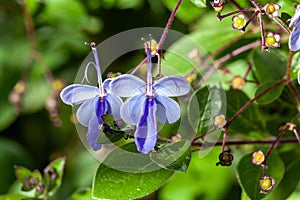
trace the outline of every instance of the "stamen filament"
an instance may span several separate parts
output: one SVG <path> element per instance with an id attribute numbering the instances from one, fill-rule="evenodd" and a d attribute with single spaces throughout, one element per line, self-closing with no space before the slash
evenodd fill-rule
<path id="1" fill-rule="evenodd" d="M 95 61 L 94 65 L 97 73 L 98 82 L 99 86 L 99 93 L 100 97 L 104 97 L 105 96 L 105 92 L 103 86 L 102 79 L 101 66 L 100 68 L 99 58 L 96 47 L 95 48 L 95 43 L 91 42 L 93 43 L 86 43 L 86 45 L 89 45 L 92 51 Z"/>

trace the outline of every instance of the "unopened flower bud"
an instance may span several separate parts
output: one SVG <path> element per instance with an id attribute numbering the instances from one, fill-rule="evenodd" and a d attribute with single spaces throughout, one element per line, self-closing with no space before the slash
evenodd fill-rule
<path id="1" fill-rule="evenodd" d="M 226 118 L 223 114 L 219 114 L 221 115 L 217 115 L 214 117 L 214 121 L 213 123 L 215 127 L 219 129 L 224 127 L 226 124 L 227 123 Z"/>
<path id="2" fill-rule="evenodd" d="M 221 12 L 223 9 L 225 4 L 225 0 L 213 0 L 215 1 L 211 1 L 210 3 L 212 7 L 213 7 L 216 12 Z"/>
<path id="3" fill-rule="evenodd" d="M 231 85 L 232 83 L 232 88 L 235 89 L 240 90 L 244 87 L 245 83 L 245 80 L 240 76 L 235 76 L 232 80 Z"/>

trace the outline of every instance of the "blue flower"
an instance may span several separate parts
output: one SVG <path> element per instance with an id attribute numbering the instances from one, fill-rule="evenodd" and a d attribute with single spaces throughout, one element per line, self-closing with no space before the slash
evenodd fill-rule
<path id="1" fill-rule="evenodd" d="M 127 124 L 136 125 L 135 137 L 135 141 L 138 151 L 145 154 L 154 149 L 158 137 L 157 128 L 157 120 L 164 124 L 168 124 L 176 122 L 180 117 L 180 107 L 178 103 L 169 97 L 181 96 L 187 94 L 190 90 L 190 85 L 188 81 L 182 77 L 178 76 L 167 76 L 162 78 L 153 84 L 152 77 L 151 48 L 146 47 L 148 68 L 147 66 L 147 83 L 135 76 L 126 74 L 120 76 L 112 80 L 110 84 L 112 94 L 122 97 L 130 97 L 123 104 L 121 108 L 121 117 Z"/>
<path id="2" fill-rule="evenodd" d="M 63 89 L 60 95 L 63 102 L 67 104 L 72 106 L 81 104 L 76 113 L 77 119 L 82 126 L 88 127 L 87 140 L 91 146 L 94 151 L 101 149 L 102 145 L 97 143 L 98 138 L 101 132 L 100 126 L 103 122 L 101 116 L 108 113 L 113 115 L 116 119 L 120 119 L 120 108 L 122 104 L 121 98 L 114 95 L 110 93 L 109 83 L 111 82 L 111 79 L 106 79 L 102 84 L 101 71 L 97 52 L 94 42 L 88 45 L 90 45 L 96 62 L 91 62 L 87 64 L 86 71 L 89 65 L 94 66 L 97 72 L 98 81 L 99 87 L 91 86 L 92 85 L 76 84 L 70 85 Z"/>
<path id="3" fill-rule="evenodd" d="M 291 51 L 296 51 L 300 50 L 300 38 L 299 40 L 300 32 L 300 22 L 299 24 L 300 16 L 300 9 L 297 9 L 293 17 L 291 18 L 289 26 L 290 28 L 294 26 L 293 31 L 291 33 L 289 40 L 289 47 Z"/>

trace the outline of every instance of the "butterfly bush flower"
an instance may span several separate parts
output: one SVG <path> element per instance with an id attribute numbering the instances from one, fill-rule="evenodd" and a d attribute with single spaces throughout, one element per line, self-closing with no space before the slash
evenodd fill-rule
<path id="1" fill-rule="evenodd" d="M 151 49 L 152 48 L 147 45 L 151 43 L 145 43 L 147 55 L 147 83 L 133 75 L 124 74 L 112 80 L 111 85 L 111 92 L 116 95 L 122 97 L 130 97 L 124 103 L 121 108 L 121 117 L 127 124 L 136 125 L 135 137 L 135 141 L 138 151 L 145 154 L 154 149 L 158 137 L 157 128 L 157 120 L 164 124 L 168 124 L 176 122 L 180 117 L 180 107 L 178 103 L 169 97 L 181 96 L 187 94 L 190 90 L 190 85 L 188 81 L 182 77 L 178 76 L 165 76 L 153 84 L 152 72 Z"/>
<path id="2" fill-rule="evenodd" d="M 81 84 L 76 84 L 70 85 L 63 89 L 60 95 L 63 102 L 67 104 L 72 106 L 81 104 L 77 111 L 76 115 L 79 123 L 88 128 L 87 139 L 90 145 L 94 151 L 101 149 L 102 145 L 97 143 L 98 138 L 101 132 L 100 127 L 103 123 L 101 116 L 108 113 L 113 115 L 116 119 L 120 119 L 120 108 L 122 104 L 121 98 L 110 93 L 109 83 L 110 83 L 112 79 L 107 79 L 102 83 L 102 77 L 100 65 L 97 51 L 94 43 L 88 44 L 91 48 L 94 56 L 95 62 L 89 62 L 86 67 L 85 72 L 85 77 L 88 82 L 87 75 L 87 70 L 90 65 L 94 67 L 97 73 L 98 87 L 89 85 Z"/>

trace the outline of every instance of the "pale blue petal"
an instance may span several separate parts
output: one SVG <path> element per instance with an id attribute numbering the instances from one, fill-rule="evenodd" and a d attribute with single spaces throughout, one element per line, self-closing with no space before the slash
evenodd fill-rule
<path id="1" fill-rule="evenodd" d="M 153 99 L 150 101 L 146 101 L 144 112 L 137 127 L 135 134 L 135 141 L 138 151 L 142 153 L 146 154 L 153 150 L 157 141 L 157 136 L 158 138 L 157 131 L 157 123 L 155 118 L 156 106 L 156 105 Z"/>
<path id="2" fill-rule="evenodd" d="M 98 97 L 96 97 L 91 99 L 90 99 L 84 102 L 78 109 L 76 115 L 77 119 L 79 122 L 81 124 L 86 127 L 88 127 L 89 123 L 90 120 L 92 116 L 95 112 L 95 105 L 98 99 Z"/>
<path id="3" fill-rule="evenodd" d="M 157 107 L 156 116 L 158 120 L 162 123 L 166 124 L 170 124 L 175 122 L 179 119 L 181 114 L 180 111 L 180 107 L 178 103 L 172 99 L 161 95 L 156 95 L 155 100 Z"/>
<path id="4" fill-rule="evenodd" d="M 73 84 L 66 87 L 61 91 L 60 96 L 62 100 L 65 104 L 72 105 L 77 105 L 88 99 L 90 99 L 98 95 L 99 94 L 99 90 L 97 87 L 88 85 L 77 84 Z"/>
<path id="5" fill-rule="evenodd" d="M 300 21 L 295 27 L 292 32 L 289 39 L 289 47 L 291 51 L 298 51 L 300 48 Z"/>
<path id="6" fill-rule="evenodd" d="M 111 78 L 107 78 L 103 83 L 103 88 L 107 91 L 105 92 L 110 93 L 111 92 L 110 88 L 110 84 L 112 80 Z"/>
<path id="7" fill-rule="evenodd" d="M 102 145 L 103 144 L 97 144 L 98 138 L 100 136 L 101 130 L 100 130 L 98 121 L 97 117 L 94 112 L 89 123 L 87 136 L 87 140 L 90 145 L 94 151 L 97 151 L 101 149 Z"/>
<path id="8" fill-rule="evenodd" d="M 121 108 L 121 117 L 127 124 L 134 125 L 138 124 L 142 115 L 144 111 L 145 105 L 145 103 L 148 98 L 143 94 L 139 94 L 130 98 L 125 101 Z"/>
<path id="9" fill-rule="evenodd" d="M 121 118 L 120 111 L 122 103 L 123 103 L 121 98 L 112 94 L 107 94 L 107 96 L 105 98 L 108 103 L 108 113 L 112 114 L 116 120 L 122 119 Z"/>
<path id="10" fill-rule="evenodd" d="M 290 20 L 289 28 L 290 27 L 291 27 L 295 24 L 299 22 L 300 14 L 300 9 L 297 9 L 297 10 L 294 15 Z"/>
<path id="11" fill-rule="evenodd" d="M 175 97 L 176 96 L 181 96 L 186 94 L 190 91 L 190 87 L 191 88 L 189 83 L 185 78 L 178 76 L 166 76 L 159 80 L 153 85 L 155 92 L 155 93 L 160 94 L 166 96 L 171 96 Z"/>
<path id="12" fill-rule="evenodd" d="M 146 87 L 146 83 L 144 81 L 137 77 L 132 75 L 126 74 L 122 75 L 121 75 L 113 79 L 110 84 L 111 93 L 117 96 L 124 97 L 130 97 L 135 95 L 136 94 L 145 92 Z"/>

